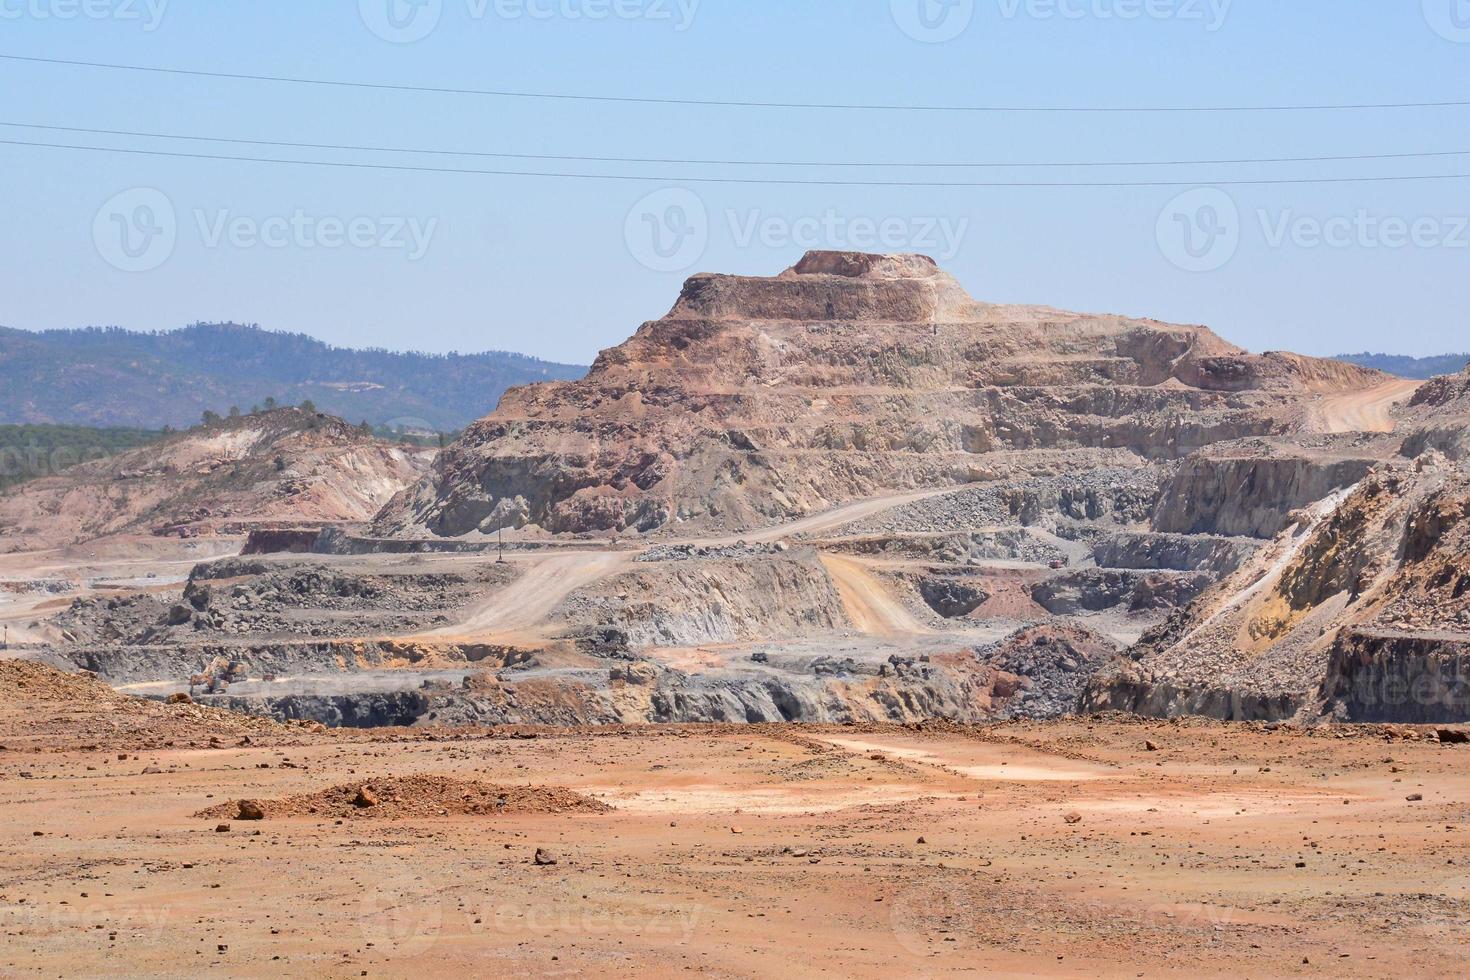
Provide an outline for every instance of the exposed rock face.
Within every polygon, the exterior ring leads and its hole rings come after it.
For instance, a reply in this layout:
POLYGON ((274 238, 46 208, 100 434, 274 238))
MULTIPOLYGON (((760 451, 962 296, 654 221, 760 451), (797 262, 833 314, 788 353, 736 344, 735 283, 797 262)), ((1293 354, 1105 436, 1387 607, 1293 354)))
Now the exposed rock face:
POLYGON ((954 618, 966 616, 977 609, 990 597, 988 593, 965 579, 951 575, 925 577, 919 583, 919 590, 925 602, 938 614, 946 618, 954 618))
POLYGON ((1433 379, 1418 389, 1410 402, 1405 421, 1412 428, 1400 451, 1403 456, 1415 457, 1430 449, 1438 450, 1451 460, 1459 461, 1470 457, 1470 367, 1458 374, 1433 379))
POLYGON ((1378 375, 1356 367, 1284 355, 1248 355, 1201 327, 978 303, 928 258, 817 252, 775 278, 694 275, 667 317, 643 325, 629 341, 602 353, 585 380, 517 388, 438 459, 431 474, 384 509, 377 522, 380 533, 456 536, 530 524, 555 532, 650 530, 676 520, 729 529, 748 528, 888 491, 1175 458, 1220 440, 1282 431, 1303 391, 1365 384, 1378 375))
POLYGON ((1165 486, 1152 525, 1159 532, 1229 535, 1270 538, 1286 527, 1289 514, 1363 478, 1379 461, 1371 456, 1339 456, 1302 452, 1259 440, 1193 454, 1182 463, 1171 482, 1165 486))
POLYGON ((430 706, 429 698, 420 692, 397 692, 376 694, 291 696, 273 698, 232 696, 211 698, 209 704, 243 713, 285 721, 313 721, 331 728, 366 728, 410 726, 428 713, 430 706))
POLYGON ((1343 630, 1333 646, 1323 690, 1328 702, 1346 720, 1361 722, 1456 723, 1470 722, 1470 635, 1458 639, 1406 635, 1401 633, 1343 630))
POLYGON ((428 452, 381 443, 337 418, 290 408, 226 419, 117 456, 72 467, 57 475, 21 484, 0 500, 0 550, 47 548, 119 533, 192 534, 239 530, 263 522, 361 521, 369 518, 396 493, 420 477, 428 466, 428 452))
POLYGON ((1052 717, 1074 710, 1077 692, 1088 676, 1112 654, 1112 644, 1084 630, 1043 628, 1024 631, 983 651, 956 650, 917 657, 892 656, 882 665, 825 657, 810 661, 804 673, 754 664, 742 671, 687 672, 619 669, 611 687, 589 682, 550 684, 509 679, 459 692, 433 695, 432 722, 438 724, 584 723, 795 722, 817 723, 912 722, 941 718, 974 723, 1009 717, 1052 717))
POLYGON ((827 633, 849 627, 840 597, 813 549, 745 558, 737 563, 697 559, 638 564, 636 569, 607 578, 570 599, 555 615, 594 636, 603 637, 613 630, 621 647, 680 646, 827 633))
POLYGON ((1376 441, 1417 455, 1388 458, 1352 484, 1291 515, 1290 526, 1243 567, 1203 594, 1191 607, 1145 635, 1126 660, 1097 675, 1084 700, 1090 709, 1118 708, 1156 714, 1205 713, 1236 720, 1326 713, 1351 721, 1460 722, 1470 717, 1470 528, 1470 468, 1435 448, 1465 430, 1470 374, 1434 381, 1400 414, 1400 431, 1376 441))
POLYGON ((1107 536, 1094 544, 1092 557, 1100 567, 1122 569, 1168 569, 1178 571, 1208 571, 1223 575, 1233 572, 1261 546, 1258 540, 1200 535, 1131 533, 1120 533, 1107 536))

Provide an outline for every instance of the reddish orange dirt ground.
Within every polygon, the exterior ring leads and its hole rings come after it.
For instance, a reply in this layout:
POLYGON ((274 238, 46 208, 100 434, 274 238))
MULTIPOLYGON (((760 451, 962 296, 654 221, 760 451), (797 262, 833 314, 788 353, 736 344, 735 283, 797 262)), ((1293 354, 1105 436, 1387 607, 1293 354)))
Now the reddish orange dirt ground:
POLYGON ((1248 977, 1463 976, 1470 971, 1470 747, 1438 743, 1429 730, 1268 731, 1260 727, 1104 719, 964 728, 788 727, 334 733, 232 719, 188 706, 139 708, 79 683, 63 697, 28 703, 34 677, 0 707, 0 975, 204 974, 345 976, 510 975, 908 976, 981 975, 1248 977), (456 785, 413 776, 445 776, 495 787, 551 787, 572 792, 518 794, 552 803, 487 814, 484 794, 445 817, 395 799, 393 813, 300 812, 272 818, 270 802, 372 781, 382 795, 431 782, 452 798, 456 785), (262 801, 268 816, 259 822, 194 815, 242 799, 262 801), (614 808, 589 813, 576 793, 614 808))

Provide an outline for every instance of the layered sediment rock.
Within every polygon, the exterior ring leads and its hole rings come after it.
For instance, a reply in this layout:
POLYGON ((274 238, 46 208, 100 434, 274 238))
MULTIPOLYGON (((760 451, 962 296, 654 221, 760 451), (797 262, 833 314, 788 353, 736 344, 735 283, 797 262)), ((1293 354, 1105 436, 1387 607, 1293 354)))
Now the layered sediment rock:
POLYGON ((1154 530, 1167 533, 1204 534, 1272 538, 1286 526, 1291 513, 1363 478, 1379 461, 1376 457, 1312 453, 1260 440, 1191 455, 1178 467, 1172 480, 1165 485, 1153 521, 1154 530))
POLYGON ((430 475, 383 510, 376 524, 380 534, 458 536, 532 524, 553 532, 652 530, 675 521, 735 530, 791 518, 846 501, 904 489, 1174 459, 1218 441, 1282 431, 1299 407, 1301 392, 1365 384, 1378 375, 1359 368, 1287 355, 1250 355, 1201 327, 975 302, 928 258, 817 252, 775 278, 694 275, 667 317, 643 325, 630 340, 601 354, 585 380, 519 388, 440 456, 430 475))
MULTIPOLYGON (((1202 713, 1247 720, 1300 712, 1302 717, 1328 715, 1350 721, 1459 722, 1470 717, 1466 651, 1470 649, 1470 467, 1440 451, 1444 433, 1464 434, 1470 403, 1470 374, 1432 381, 1399 415, 1399 432, 1377 438, 1376 445, 1399 447, 1401 455, 1386 454, 1369 473, 1288 518, 1289 527, 1236 572, 1202 595, 1191 607, 1145 635, 1126 660, 1097 675, 1083 700, 1094 711, 1115 708, 1153 714, 1202 713)), ((1345 475, 1300 492, 1321 492, 1345 475)), ((1308 486, 1293 475, 1278 486, 1308 486)), ((1246 509, 1222 502, 1236 516, 1246 509)))

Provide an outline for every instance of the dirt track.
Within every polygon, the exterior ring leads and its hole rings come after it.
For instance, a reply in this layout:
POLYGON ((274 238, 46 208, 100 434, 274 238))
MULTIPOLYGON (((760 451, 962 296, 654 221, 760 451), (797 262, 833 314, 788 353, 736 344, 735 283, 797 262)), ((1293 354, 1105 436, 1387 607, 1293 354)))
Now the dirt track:
POLYGON ((141 750, 120 760, 115 747, 50 752, 0 751, 0 973, 60 975, 125 973, 362 976, 443 974, 666 976, 691 971, 722 976, 812 975, 865 976, 963 975, 1264 977, 1457 976, 1470 968, 1470 748, 1199 724, 1061 723, 933 733, 894 729, 728 728, 546 732, 532 740, 474 735, 299 736, 296 746, 141 750), (567 786, 618 808, 609 814, 540 813, 337 821, 323 815, 217 825, 190 815, 233 798, 283 798, 367 778, 438 773, 503 785, 567 786), (538 846, 555 852, 556 865, 532 864, 538 846))
POLYGON ((1327 433, 1367 432, 1374 433, 1393 432, 1395 424, 1391 410, 1397 405, 1407 401, 1423 382, 1412 380, 1396 380, 1378 387, 1361 391, 1325 396, 1310 407, 1311 429, 1327 433))
POLYGON ((833 529, 905 504, 935 496, 951 493, 964 489, 964 484, 866 498, 783 524, 772 527, 753 530, 740 535, 687 539, 691 543, 708 546, 729 545, 741 540, 753 543, 772 542, 801 535, 809 535, 833 529))
POLYGON ((527 639, 527 633, 543 622, 549 613, 573 591, 606 576, 631 560, 632 552, 577 552, 514 559, 527 566, 526 570, 506 588, 494 593, 472 608, 461 622, 424 634, 429 637, 468 639, 504 638, 513 634, 519 639, 527 639))
POLYGON ((849 617, 860 631, 873 635, 888 636, 927 633, 931 631, 918 622, 906 608, 884 588, 881 582, 870 573, 862 560, 823 553, 821 559, 838 590, 849 617))

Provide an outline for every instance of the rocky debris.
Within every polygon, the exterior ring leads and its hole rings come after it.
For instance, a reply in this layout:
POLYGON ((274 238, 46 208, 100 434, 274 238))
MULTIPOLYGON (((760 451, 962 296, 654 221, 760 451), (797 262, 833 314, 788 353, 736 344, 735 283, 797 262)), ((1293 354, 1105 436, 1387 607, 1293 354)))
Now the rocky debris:
POLYGON ((1032 598, 1053 615, 1072 616, 1085 612, 1096 612, 1117 607, 1130 599, 1143 576, 1137 573, 1092 569, 1084 569, 1051 578, 1037 584, 1031 590, 1032 598))
MULTIPOLYGON (((1154 467, 1096 469, 1063 476, 1041 476, 1033 479, 995 482, 921 499, 841 527, 843 535, 880 535, 949 532, 957 529, 990 531, 998 527, 1054 524, 1059 520, 1076 520, 1130 526, 1148 522, 1159 491, 1161 469, 1154 467)), ((1017 557, 1029 561, 1030 555, 996 555, 992 557, 1017 557)), ((1045 553, 1045 560, 1059 553, 1053 550, 1045 553)))
POLYGON ((1062 616, 1074 616, 1122 607, 1133 613, 1183 607, 1216 580, 1210 573, 1143 572, 1088 568, 1053 577, 1034 585, 1031 590, 1032 598, 1051 614, 1062 616))
MULTIPOLYGON (((603 352, 584 379, 516 388, 436 459, 430 474, 384 509, 374 524, 380 536, 487 536, 502 527, 534 525, 550 532, 650 531, 674 523, 735 531, 803 516, 843 502, 908 489, 1068 473, 1173 460, 1216 441, 1281 432, 1307 392, 1364 388, 1385 375, 1343 364, 1281 354, 1249 355, 1201 327, 979 303, 925 257, 814 252, 776 278, 699 275, 690 278, 668 316, 643 325, 627 342, 603 352)), ((1055 501, 1062 512, 1093 519, 1108 511, 1132 516, 1139 508, 1122 500, 1085 494, 1055 501)), ((1020 500, 1018 510, 1041 512, 1050 502, 1020 500)))
MULTIPOLYGON (((1329 708, 1345 722, 1457 723, 1470 722, 1470 633, 1456 638, 1445 636, 1420 636, 1345 628, 1338 632, 1332 642, 1322 688, 1323 697, 1329 708)), ((1443 733, 1463 740, 1467 736, 1444 728, 1443 733)))
MULTIPOLYGON (((322 819, 403 819, 455 815, 494 816, 514 814, 611 813, 612 806, 568 789, 534 786, 502 786, 445 776, 416 775, 385 777, 335 786, 322 792, 257 802, 266 819, 311 817, 322 819)), ((234 800, 196 813, 195 818, 210 819, 236 816, 242 804, 234 800)))
POLYGON ((611 681, 641 686, 645 686, 656 683, 660 672, 657 665, 648 661, 641 661, 636 663, 611 667, 609 677, 611 681))
POLYGON ((228 558, 196 565, 178 601, 171 601, 168 594, 142 592, 102 598, 80 597, 55 622, 74 643, 144 645, 165 643, 208 644, 227 636, 248 636, 257 640, 290 636, 327 637, 361 635, 369 629, 382 635, 407 634, 434 624, 437 618, 483 595, 487 589, 508 583, 516 573, 506 565, 486 564, 472 575, 438 571, 422 565, 374 570, 353 569, 336 559, 273 558, 228 558))
POLYGON ((659 562, 701 560, 736 560, 780 554, 790 549, 786 542, 779 542, 748 544, 744 542, 726 546, 700 546, 692 544, 655 545, 646 549, 634 559, 638 562, 659 562))
MULTIPOLYGON (((1200 595, 1190 608, 1144 636, 1125 662, 1099 676, 1085 699, 1089 706, 1173 715, 1197 711, 1221 718, 1246 719, 1322 714, 1341 720, 1444 723, 1470 720, 1470 662, 1465 653, 1470 637, 1470 482, 1470 470, 1429 447, 1412 460, 1388 458, 1352 485, 1292 514, 1287 528, 1238 570, 1200 595)), ((1421 402, 1401 423, 1421 430, 1460 423, 1463 406, 1451 398, 1449 408, 1421 402)))
POLYGON ((1012 691, 999 691, 1003 703, 996 716, 1002 718, 1054 718, 1077 711, 1080 694, 1093 674, 1117 655, 1117 647, 1104 637, 1080 627, 1042 625, 1023 629, 988 647, 977 651, 977 660, 996 670, 1019 679, 1012 691))
POLYGON ((263 808, 258 802, 250 800, 242 800, 238 802, 235 819, 247 821, 256 821, 265 819, 265 813, 263 808))
POLYGON ((856 537, 821 538, 815 535, 823 551, 885 558, 940 562, 950 564, 980 566, 999 561, 1022 562, 1039 565, 1068 561, 1068 554, 1051 543, 1041 540, 1026 529, 1012 528, 990 531, 972 531, 949 534, 941 532, 911 534, 899 532, 856 537))
POLYGON ((84 596, 74 599, 68 608, 54 618, 53 622, 60 633, 75 644, 142 644, 167 626, 167 621, 175 616, 179 605, 164 594, 138 592, 108 596, 84 596))
POLYGON ((1216 580, 1216 576, 1206 571, 1186 574, 1159 573, 1148 574, 1139 579, 1133 590, 1129 605, 1130 612, 1177 609, 1185 607, 1216 580))
POLYGON ((243 696, 232 694, 208 697, 210 704, 233 711, 281 721, 320 725, 327 729, 361 729, 385 727, 406 727, 416 724, 430 712, 432 702, 430 693, 422 690, 341 694, 293 694, 278 696, 243 696))
POLYGON ((38 578, 16 580, 0 581, 0 595, 64 595, 76 592, 78 588, 78 583, 65 579, 38 578))
POLYGON ((65 673, 50 666, 25 660, 0 659, 0 740, 23 738, 32 744, 153 745, 197 745, 238 741, 247 735, 257 744, 272 744, 303 737, 302 729, 215 708, 189 704, 165 704, 119 694, 90 674, 65 673))
POLYGON ((990 598, 989 594, 963 578, 947 575, 925 577, 919 581, 919 590, 925 602, 937 613, 946 618, 958 618, 970 614, 990 598))
POLYGON ((538 847, 534 852, 533 863, 538 866, 551 866, 558 864, 558 859, 555 853, 545 848, 538 847))

